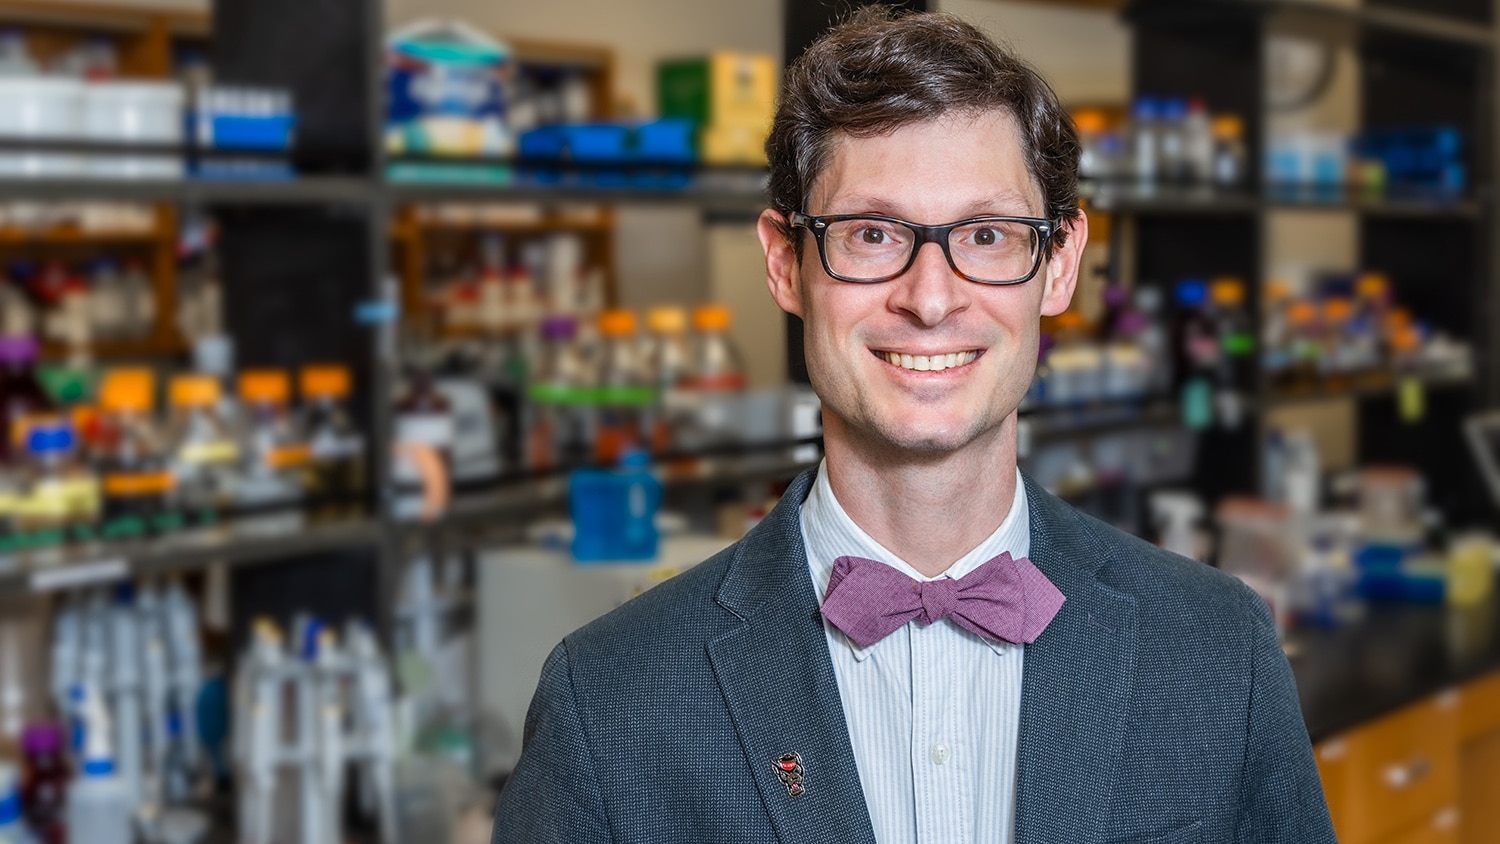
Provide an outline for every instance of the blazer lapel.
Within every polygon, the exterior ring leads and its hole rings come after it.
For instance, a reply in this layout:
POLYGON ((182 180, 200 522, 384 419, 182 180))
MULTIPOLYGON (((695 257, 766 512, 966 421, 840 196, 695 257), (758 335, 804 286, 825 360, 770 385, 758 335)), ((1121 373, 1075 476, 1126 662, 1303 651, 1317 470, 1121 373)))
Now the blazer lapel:
POLYGON ((1060 841, 1089 842, 1102 838, 1134 681, 1137 637, 1137 602, 1096 580, 1095 571, 1106 562, 1108 552, 1068 506, 1026 479, 1031 525, 1031 560, 1066 595, 1066 602, 1047 629, 1025 649, 1017 771, 1016 843, 1029 844, 1060 841))
POLYGON ((716 597, 720 604, 740 618, 743 623, 709 643, 709 656, 767 813, 781 842, 827 842, 831 844, 875 844, 822 623, 810 577, 800 525, 800 507, 811 486, 812 472, 799 476, 773 510, 742 542, 716 597), (785 753, 798 753, 803 764, 805 793, 794 798, 777 775, 776 761, 785 753))

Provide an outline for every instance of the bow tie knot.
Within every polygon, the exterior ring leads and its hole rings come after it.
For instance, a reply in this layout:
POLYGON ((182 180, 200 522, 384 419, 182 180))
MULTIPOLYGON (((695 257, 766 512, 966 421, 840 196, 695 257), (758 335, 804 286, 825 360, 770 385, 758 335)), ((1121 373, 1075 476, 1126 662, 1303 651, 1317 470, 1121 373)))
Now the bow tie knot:
POLYGON ((866 648, 913 620, 925 626, 947 617, 961 627, 989 640, 1028 644, 1036 639, 1060 609, 1066 598, 1027 558, 1012 558, 1008 551, 986 562, 960 579, 944 578, 931 581, 916 581, 880 561, 851 556, 837 557, 822 607, 822 615, 859 647, 866 648))
POLYGON ((914 583, 915 588, 919 595, 923 614, 916 619, 924 626, 929 625, 949 616, 958 605, 959 581, 947 578, 932 581, 914 583))

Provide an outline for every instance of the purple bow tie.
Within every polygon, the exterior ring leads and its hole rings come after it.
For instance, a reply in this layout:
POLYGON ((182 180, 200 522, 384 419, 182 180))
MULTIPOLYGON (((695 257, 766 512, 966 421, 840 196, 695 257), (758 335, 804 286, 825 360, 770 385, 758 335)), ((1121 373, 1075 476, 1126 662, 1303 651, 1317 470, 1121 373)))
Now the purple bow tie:
POLYGON ((822 608, 823 616, 859 647, 865 649, 914 619, 925 626, 949 616, 958 625, 986 639, 1016 643, 1032 643, 1056 615, 1066 597, 1026 558, 1013 559, 1008 552, 987 561, 960 579, 917 581, 879 561, 846 555, 836 559, 822 608))

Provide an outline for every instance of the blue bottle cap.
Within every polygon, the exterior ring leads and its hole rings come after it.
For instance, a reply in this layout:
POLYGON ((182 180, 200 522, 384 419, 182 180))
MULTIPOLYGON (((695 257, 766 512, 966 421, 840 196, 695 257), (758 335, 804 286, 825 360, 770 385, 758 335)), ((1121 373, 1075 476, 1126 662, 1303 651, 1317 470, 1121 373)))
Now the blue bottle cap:
POLYGON ((1175 122, 1185 119, 1187 112, 1187 105, 1185 99, 1175 98, 1164 98, 1159 107, 1159 113, 1163 120, 1175 122))
POLYGON ((1132 104, 1131 117, 1137 120, 1149 120, 1156 119, 1159 113, 1159 106, 1157 101, 1150 96, 1142 95, 1136 98, 1132 104))
POLYGON ((30 425, 27 437, 27 450, 34 455, 55 454, 70 451, 74 446, 74 435, 70 426, 61 422, 48 422, 30 425))
POLYGON ((1197 279, 1189 279, 1178 282, 1175 289, 1175 301, 1180 307, 1189 308, 1201 306, 1207 299, 1207 285, 1204 281, 1197 279))

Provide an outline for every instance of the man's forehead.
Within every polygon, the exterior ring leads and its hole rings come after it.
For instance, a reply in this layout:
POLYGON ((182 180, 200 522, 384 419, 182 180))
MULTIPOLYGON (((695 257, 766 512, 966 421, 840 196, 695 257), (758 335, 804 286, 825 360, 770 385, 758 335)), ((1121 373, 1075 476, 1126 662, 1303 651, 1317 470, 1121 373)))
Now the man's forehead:
MULTIPOLYGON (((871 140, 893 137, 899 133, 917 131, 924 136, 922 149, 940 154, 946 146, 944 139, 951 139, 954 144, 977 144, 988 150, 1009 150, 1018 177, 1015 184, 990 185, 974 199, 974 214, 993 213, 996 205, 1012 209, 1011 213, 1033 213, 1042 211, 1040 185, 1026 164, 1027 156, 1019 125, 1009 110, 996 109, 979 112, 949 112, 932 119, 905 123, 873 135, 836 132, 830 137, 818 171, 809 185, 807 203, 817 213, 854 213, 855 208, 873 213, 896 212, 886 206, 901 199, 874 183, 865 170, 851 171, 845 160, 852 150, 871 140), (841 207, 835 211, 822 206, 836 199, 841 207), (836 186, 825 177, 836 170, 839 176, 836 186), (838 197, 827 196, 831 190, 837 190, 838 197)), ((904 171, 897 178, 896 186, 904 189, 918 183, 931 173, 912 172, 910 179, 904 171)), ((966 162, 961 162, 953 169, 963 169, 966 162)))

